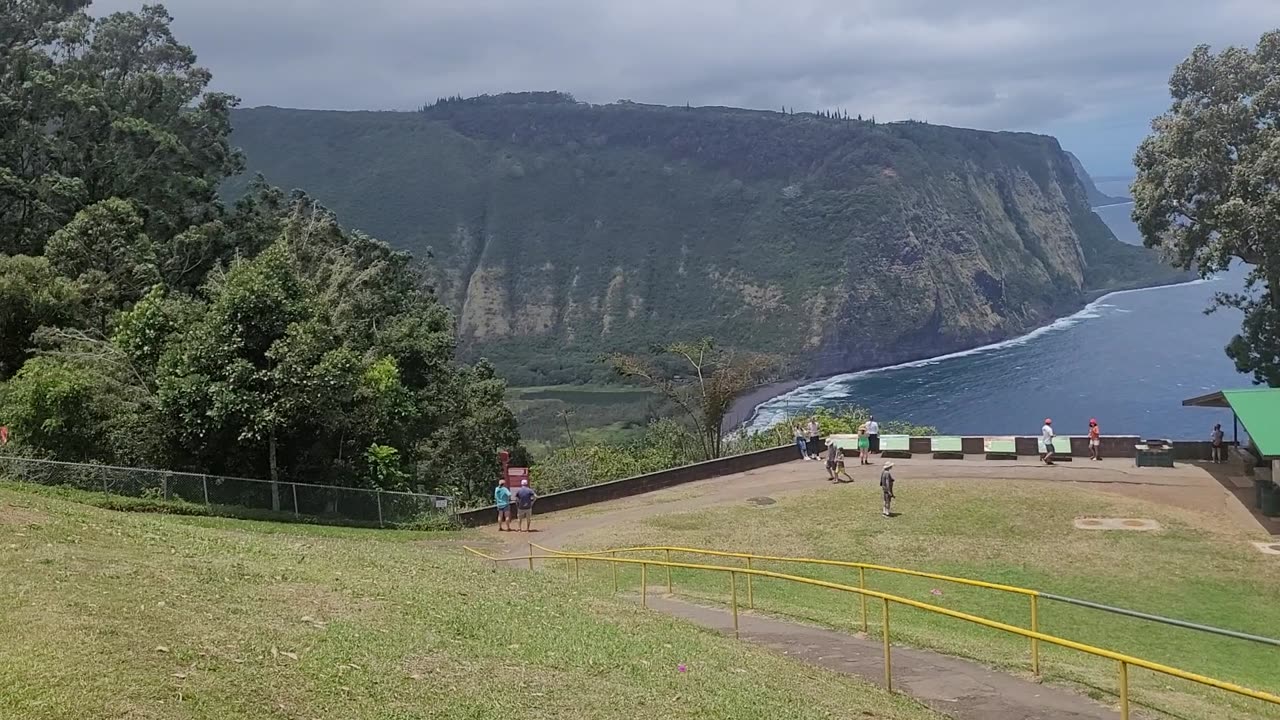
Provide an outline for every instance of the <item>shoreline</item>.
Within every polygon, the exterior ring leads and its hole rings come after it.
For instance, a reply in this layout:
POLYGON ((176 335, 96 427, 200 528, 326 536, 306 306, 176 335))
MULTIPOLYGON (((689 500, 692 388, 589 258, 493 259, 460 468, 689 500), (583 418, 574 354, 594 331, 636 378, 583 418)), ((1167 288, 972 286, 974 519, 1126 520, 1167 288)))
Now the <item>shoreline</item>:
POLYGON ((730 431, 749 426, 762 405, 806 386, 827 382, 839 377, 874 373, 919 364, 932 363, 955 357, 977 353, 1003 346, 1008 343, 1022 341, 1051 330, 1055 324, 1061 323, 1089 310, 1094 305, 1109 297, 1131 293, 1194 285, 1213 281, 1200 278, 1190 280, 1093 291, 1083 295, 1083 304, 1071 314, 1051 318, 1044 324, 1030 330, 994 343, 974 346, 938 355, 908 360, 898 363, 794 380, 781 381, 760 386, 745 393, 735 400, 722 426, 730 431))

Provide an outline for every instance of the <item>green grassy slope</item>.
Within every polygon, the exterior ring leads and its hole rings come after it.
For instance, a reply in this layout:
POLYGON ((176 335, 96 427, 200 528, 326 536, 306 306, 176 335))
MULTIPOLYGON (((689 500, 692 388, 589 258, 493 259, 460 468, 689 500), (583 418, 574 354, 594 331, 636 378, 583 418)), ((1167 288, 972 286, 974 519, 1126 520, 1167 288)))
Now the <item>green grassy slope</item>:
MULTIPOLYGON (((895 519, 879 516, 879 491, 864 473, 861 482, 785 499, 761 509, 746 503, 714 510, 666 514, 641 521, 619 522, 579 538, 574 547, 597 549, 657 544, 866 562, 1015 585, 1269 637, 1280 636, 1280 564, 1250 546, 1262 536, 1239 529, 1220 514, 1185 510, 1097 492, 1084 485, 976 480, 899 480, 895 519), (1080 531, 1072 527, 1076 517, 1136 517, 1157 519, 1165 528, 1157 532, 1080 531)), ((1044 632, 1278 694, 1277 648, 1147 622, 1043 600, 1038 613, 1044 632)), ((1026 673, 1030 654, 1025 639, 923 612, 899 610, 892 613, 895 639, 1026 673)), ((1179 718, 1280 718, 1280 708, 1145 671, 1131 671, 1134 699, 1148 709, 1179 718)), ((1026 597, 935 581, 872 572, 867 587, 1025 627, 1030 623, 1026 597)), ((857 600, 841 593, 775 581, 757 581, 754 589, 757 608, 852 631, 861 626, 857 600)), ((1116 665, 1072 650, 1042 647, 1042 665, 1047 681, 1069 683, 1099 698, 1115 701, 1116 665)), ((727 603, 722 576, 677 570, 673 580, 678 591, 727 603)), ((857 585, 856 570, 757 561, 755 567, 857 585)), ((881 615, 875 602, 869 604, 870 628, 878 627, 881 615)), ((600 585, 611 582, 606 570, 592 568, 600 585)), ((821 484, 821 468, 814 467, 815 483, 821 484)))
POLYGON ((369 720, 526 718, 537 719, 672 718, 875 718, 914 720, 939 717, 904 698, 713 635, 580 587, 570 589, 555 575, 501 571, 462 556, 461 537, 115 513, 0 486, 0 717, 39 720, 74 718, 222 719, 243 718, 369 720))

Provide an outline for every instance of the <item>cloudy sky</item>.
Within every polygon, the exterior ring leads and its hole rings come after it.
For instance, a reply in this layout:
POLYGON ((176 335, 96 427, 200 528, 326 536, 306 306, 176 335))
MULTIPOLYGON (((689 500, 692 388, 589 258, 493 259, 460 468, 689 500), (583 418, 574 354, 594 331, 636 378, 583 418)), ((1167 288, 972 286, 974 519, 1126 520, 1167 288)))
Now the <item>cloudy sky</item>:
MULTIPOLYGON (((1152 116, 1166 108, 1169 71, 1198 43, 1251 45, 1264 30, 1280 27, 1280 2, 1270 0, 362 0, 166 0, 178 35, 215 74, 217 88, 240 95, 246 104, 339 109, 411 109, 437 96, 537 89, 562 89, 592 103, 625 99, 655 103, 811 109, 842 107, 854 114, 992 129, 1030 130, 1055 134, 1096 175, 1123 173, 1152 116)), ((140 7, 142 0, 95 0, 94 14, 140 7)))

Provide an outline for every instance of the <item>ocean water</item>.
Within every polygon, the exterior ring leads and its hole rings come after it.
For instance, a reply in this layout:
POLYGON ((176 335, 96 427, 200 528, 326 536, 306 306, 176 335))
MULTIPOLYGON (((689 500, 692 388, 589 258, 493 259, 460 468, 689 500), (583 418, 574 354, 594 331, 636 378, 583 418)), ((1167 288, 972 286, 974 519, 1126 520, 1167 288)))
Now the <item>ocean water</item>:
MULTIPOLYGON (((1239 290, 1245 272, 1233 270, 1214 279, 1174 286, 1114 293, 1103 297, 1073 315, 1010 341, 921 361, 843 375, 812 383, 760 405, 748 425, 760 428, 815 408, 854 404, 868 408, 881 419, 900 419, 933 426, 948 434, 1037 434, 1044 419, 1049 416, 1060 434, 1085 434, 1089 418, 1097 418, 1104 433, 1183 439, 1207 439, 1214 423, 1221 422, 1230 438, 1231 418, 1229 411, 1181 407, 1181 400, 1226 388, 1251 386, 1250 378, 1238 373, 1223 349, 1240 327, 1241 313, 1228 309, 1205 315, 1215 292, 1239 290)), ((1137 236, 1124 208, 1122 213, 1100 213, 1120 238, 1137 236)))

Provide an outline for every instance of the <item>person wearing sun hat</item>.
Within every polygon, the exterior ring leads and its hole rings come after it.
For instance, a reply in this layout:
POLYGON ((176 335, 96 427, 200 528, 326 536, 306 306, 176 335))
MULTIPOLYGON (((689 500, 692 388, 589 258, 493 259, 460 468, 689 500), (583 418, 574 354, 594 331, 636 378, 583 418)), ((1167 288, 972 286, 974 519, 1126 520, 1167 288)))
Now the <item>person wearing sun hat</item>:
POLYGON ((883 509, 882 513, 884 517, 892 517, 891 504, 895 496, 893 491, 894 481, 891 471, 894 466, 892 461, 884 463, 882 472, 880 478, 880 485, 882 489, 883 505, 883 509))
POLYGON ((1052 428, 1052 420, 1046 417, 1041 433, 1041 441, 1044 446, 1045 452, 1042 458, 1043 462, 1048 465, 1053 465, 1054 445, 1053 446, 1054 432, 1052 428))

